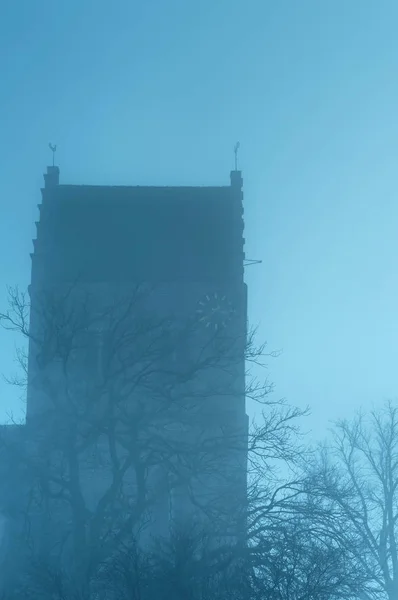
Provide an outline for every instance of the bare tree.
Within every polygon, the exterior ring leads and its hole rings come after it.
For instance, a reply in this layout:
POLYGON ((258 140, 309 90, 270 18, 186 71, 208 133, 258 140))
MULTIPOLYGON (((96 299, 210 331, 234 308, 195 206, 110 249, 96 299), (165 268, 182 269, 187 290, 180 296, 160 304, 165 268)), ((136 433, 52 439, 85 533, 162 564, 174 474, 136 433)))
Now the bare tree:
MULTIPOLYGON (((265 423, 249 436, 234 412, 227 411, 237 396, 244 402, 245 393, 267 407, 269 386, 253 380, 243 389, 240 369, 244 368, 243 359, 253 363, 260 362, 265 349, 256 347, 253 336, 243 339, 224 331, 203 335, 203 329, 194 317, 179 322, 171 318, 160 318, 146 308, 151 290, 132 289, 127 301, 114 300, 103 305, 85 291, 71 287, 61 293, 47 292, 30 303, 26 295, 10 289, 10 309, 0 316, 3 327, 22 333, 29 342, 29 370, 24 352, 19 355, 27 380, 12 380, 19 385, 27 383, 29 404, 23 445, 4 438, 13 461, 24 466, 26 472, 20 492, 24 502, 22 538, 38 561, 52 561, 58 555, 60 571, 67 565, 76 580, 89 582, 99 564, 133 536, 140 536, 147 522, 165 507, 164 498, 183 490, 184 498, 212 523, 213 532, 220 538, 236 533, 234 517, 244 523, 247 508, 245 504, 247 447, 264 458, 284 435, 272 409, 265 423)), ((158 519, 166 523, 169 516, 163 513, 158 519)))
POLYGON ((332 535, 328 535, 326 530, 319 530, 310 514, 306 516, 302 507, 297 506, 297 513, 290 518, 285 514, 276 527, 275 522, 258 537, 256 546, 251 550, 250 558, 252 567, 252 598, 269 598, 273 600, 345 600, 357 598, 357 593, 363 582, 362 574, 358 568, 346 559, 346 555, 335 541, 332 535))
POLYGON ((308 479, 308 489, 319 517, 318 522, 323 524, 344 554, 346 561, 350 561, 363 574, 361 594, 362 598, 386 597, 390 600, 395 600, 398 595, 398 554, 397 550, 398 516, 398 405, 388 401, 383 407, 372 411, 368 415, 360 414, 351 422, 344 420, 336 423, 332 445, 324 446, 319 453, 317 459, 311 466, 308 479))
POLYGON ((245 577, 241 561, 235 560, 233 547, 215 548, 208 531, 193 523, 186 527, 173 530, 168 539, 157 539, 150 552, 143 552, 135 542, 120 548, 116 555, 101 568, 98 579, 99 597, 105 597, 110 593, 121 599, 148 600, 155 598, 159 600, 172 598, 176 600, 217 600, 250 599, 249 579, 245 577))

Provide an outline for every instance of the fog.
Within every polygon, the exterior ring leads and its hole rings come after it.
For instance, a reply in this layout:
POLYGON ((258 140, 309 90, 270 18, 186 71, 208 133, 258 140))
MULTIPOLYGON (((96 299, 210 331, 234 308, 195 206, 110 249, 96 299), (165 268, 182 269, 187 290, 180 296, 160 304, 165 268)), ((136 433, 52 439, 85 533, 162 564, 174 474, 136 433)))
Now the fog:
MULTIPOLYGON (((200 7, 188 2, 135 4, 120 1, 111 12, 108 3, 70 2, 7 3, 0 36, 3 81, 1 96, 1 252, 0 277, 3 287, 17 283, 25 287, 29 281, 31 247, 44 168, 52 161, 47 142, 58 143, 57 157, 63 183, 145 185, 221 185, 227 183, 236 140, 241 141, 240 162, 244 180, 247 257, 264 261, 247 269, 250 321, 261 324, 261 334, 273 349, 283 349, 283 355, 269 367, 278 395, 312 408, 312 428, 326 428, 328 419, 350 412, 350 407, 396 395, 395 349, 397 324, 396 235, 397 226, 396 191, 396 47, 394 23, 398 11, 393 3, 341 2, 321 6, 318 2, 205 2, 200 7)), ((2 337, 1 350, 5 373, 10 370, 13 343, 2 337)), ((7 388, 2 386, 4 416, 15 404, 7 388)))
MULTIPOLYGON (((256 329, 256 344, 266 343, 265 357, 255 363, 251 373, 272 385, 271 399, 295 408, 308 447, 330 437, 329 428, 335 419, 352 419, 356 411, 389 406, 389 423, 395 423, 394 405, 398 394, 397 346, 398 334, 398 203, 397 164, 398 44, 396 34, 398 7, 395 2, 294 0, 267 1, 204 0, 200 3, 179 0, 142 2, 70 0, 66 2, 4 0, 0 29, 0 257, 0 316, 9 308, 9 287, 26 290, 31 281, 32 251, 47 166, 59 165, 61 185, 81 186, 230 187, 230 171, 242 172, 245 251, 244 280, 247 284, 249 329, 256 329)), ((0 423, 25 420, 26 389, 9 383, 20 370, 15 350, 28 344, 19 331, 0 330, 0 423)), ((87 224, 74 234, 84 254, 85 231, 101 231, 106 238, 108 221, 94 209, 87 224)), ((169 240, 162 238, 164 261, 179 239, 177 218, 169 240)), ((246 394, 248 420, 261 419, 261 405, 246 394)), ((188 265, 190 258, 187 248, 194 235, 186 230, 178 263, 188 265)), ((124 225, 109 217, 115 248, 124 225)), ((223 259, 209 242, 214 264, 223 259)), ((143 239, 137 263, 148 254, 143 239)))

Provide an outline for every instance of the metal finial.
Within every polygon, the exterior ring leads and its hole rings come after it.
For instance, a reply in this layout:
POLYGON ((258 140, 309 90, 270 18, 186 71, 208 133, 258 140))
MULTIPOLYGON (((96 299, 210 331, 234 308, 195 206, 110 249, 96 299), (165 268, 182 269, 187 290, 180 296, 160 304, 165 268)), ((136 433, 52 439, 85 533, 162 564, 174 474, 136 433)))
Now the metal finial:
POLYGON ((55 164, 55 154, 57 147, 57 146, 50 143, 49 142, 49 147, 52 152, 53 156, 53 163, 52 165, 54 168, 55 164))
POLYGON ((240 147, 240 142, 237 142, 234 148, 235 160, 235 171, 239 170, 238 169, 238 151, 240 147))

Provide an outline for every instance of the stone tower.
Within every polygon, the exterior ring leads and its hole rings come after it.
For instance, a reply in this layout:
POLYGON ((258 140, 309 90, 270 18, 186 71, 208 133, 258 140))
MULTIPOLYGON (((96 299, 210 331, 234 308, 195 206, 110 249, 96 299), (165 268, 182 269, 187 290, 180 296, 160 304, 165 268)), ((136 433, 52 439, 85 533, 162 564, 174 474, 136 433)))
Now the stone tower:
MULTIPOLYGON (((33 254, 30 291, 31 304, 27 415, 26 427, 30 431, 29 438, 38 453, 46 451, 35 446, 36 427, 51 429, 56 438, 68 435, 67 419, 59 416, 65 406, 77 406, 79 394, 87 394, 87 384, 104 379, 104 359, 110 339, 104 322, 110 306, 130 300, 138 289, 145 291, 130 308, 137 323, 163 321, 170 335, 174 322, 179 324, 178 344, 172 340, 159 377, 172 368, 178 373, 179 397, 187 410, 195 402, 195 426, 178 427, 182 410, 168 413, 166 432, 181 445, 184 437, 191 442, 200 424, 202 438, 208 446, 205 472, 205 479, 219 495, 229 522, 235 508, 227 506, 233 497, 244 501, 246 490, 246 454, 247 418, 245 410, 245 349, 247 318, 247 290, 244 281, 243 195, 241 171, 231 171, 230 185, 217 187, 164 187, 65 185, 59 182, 59 167, 47 167, 33 254), (81 329, 79 334, 82 347, 68 347, 73 361, 73 384, 68 381, 63 392, 60 383, 65 371, 65 350, 71 330, 79 322, 81 329), (232 484, 224 489, 217 476, 226 472, 233 461, 235 467, 232 484), (198 376, 192 364, 206 353, 198 376), (208 443, 216 430, 218 443, 208 443), (192 369, 192 381, 185 374, 192 369), (209 360, 209 351, 217 360, 209 360), (233 440, 229 451, 227 440, 233 440), (58 420, 52 418, 55 409, 58 420)), ((188 518, 206 506, 203 478, 193 483, 188 475, 184 481, 171 473, 174 463, 160 460, 151 466, 150 485, 164 481, 151 505, 151 534, 167 534, 171 519, 188 518), (170 485, 171 474, 177 483, 170 485)), ((107 469, 98 465, 92 469, 80 467, 79 475, 91 482, 86 487, 88 505, 94 507, 103 494, 107 469)), ((166 384, 155 375, 146 399, 143 392, 130 391, 129 408, 144 400, 147 406, 161 390, 175 396, 176 376, 166 384)), ((90 405, 90 420, 103 409, 106 402, 97 395, 90 405)), ((127 472, 124 496, 136 493, 136 477, 127 472)), ((130 353, 127 368, 130 375, 132 360, 130 353)), ((137 333, 131 346, 138 348, 137 333)), ((41 520, 37 530, 46 530, 41 520)), ((186 472, 193 458, 183 466, 186 472)), ((126 329, 118 329, 120 339, 126 329)), ((196 462, 199 455, 191 450, 196 462)), ((147 444, 153 444, 152 433, 147 444)))

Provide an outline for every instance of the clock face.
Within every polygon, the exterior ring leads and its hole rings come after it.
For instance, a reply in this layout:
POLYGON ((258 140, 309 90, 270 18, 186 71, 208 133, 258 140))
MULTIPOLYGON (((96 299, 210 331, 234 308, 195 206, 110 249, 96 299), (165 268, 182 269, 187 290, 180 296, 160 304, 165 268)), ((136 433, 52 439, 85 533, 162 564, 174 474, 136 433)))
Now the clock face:
POLYGON ((226 295, 216 292, 207 294, 199 301, 196 313, 199 323, 203 324, 205 327, 214 331, 218 331, 224 328, 233 316, 235 311, 232 304, 229 300, 226 295))

